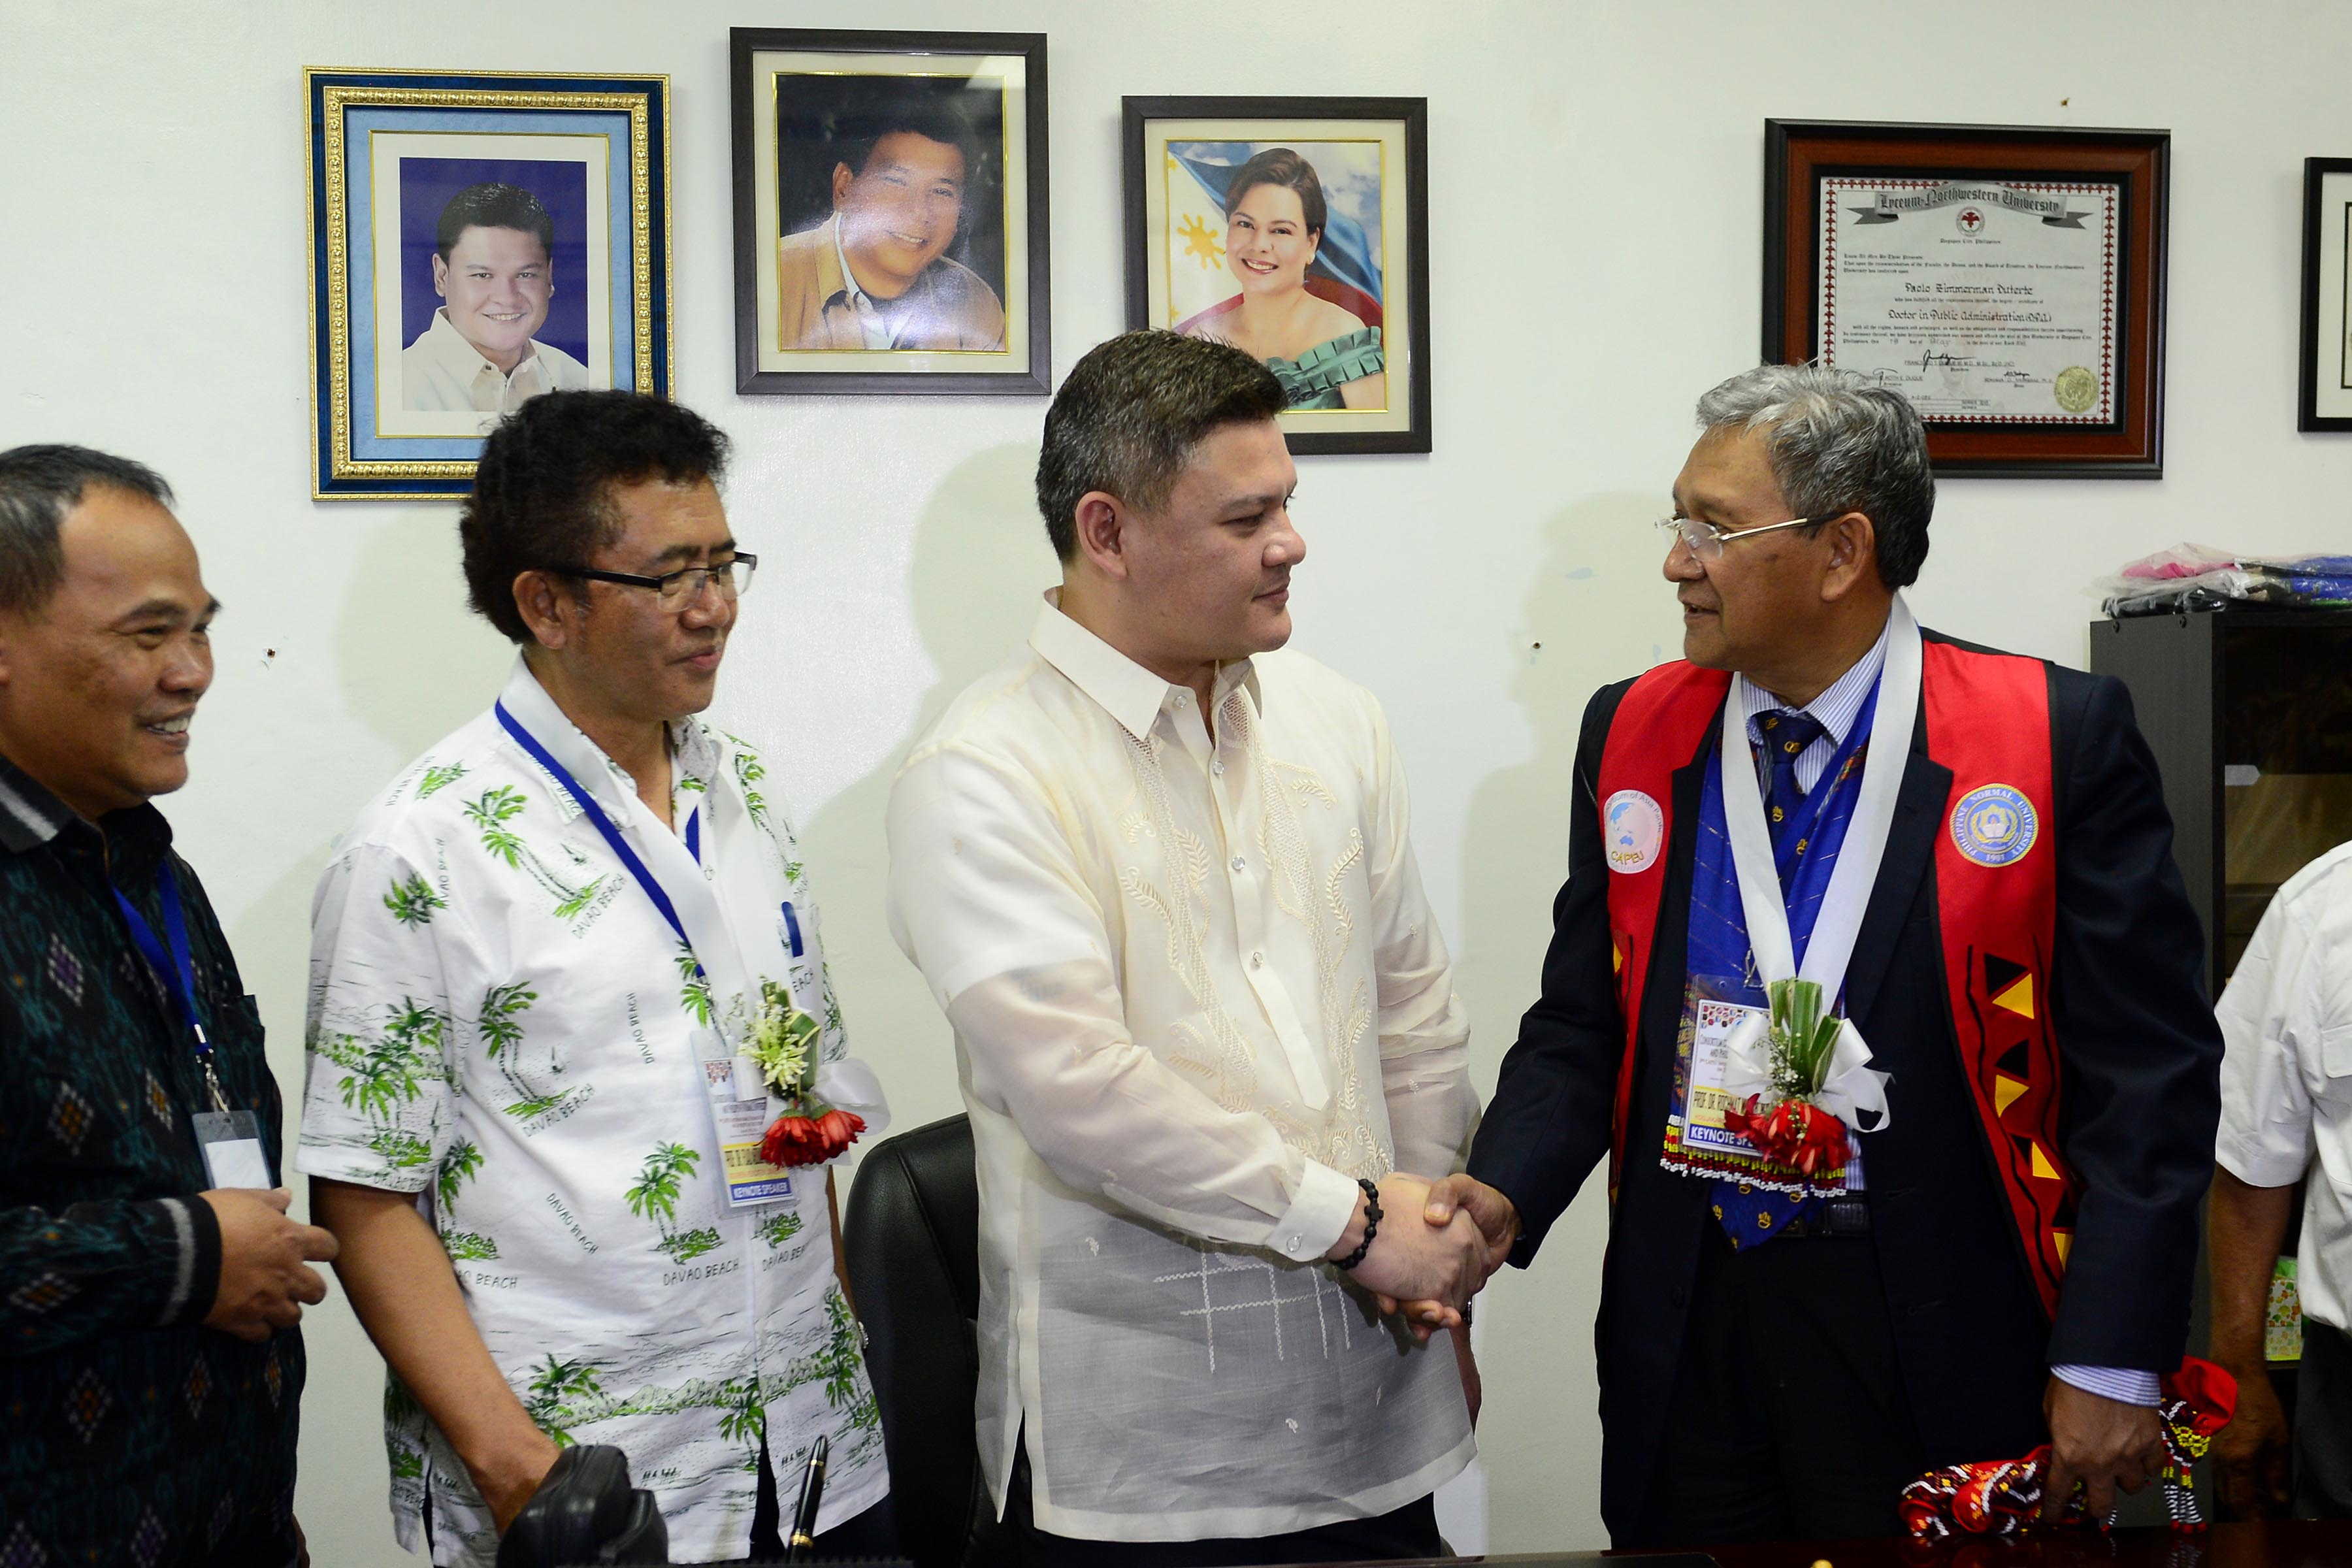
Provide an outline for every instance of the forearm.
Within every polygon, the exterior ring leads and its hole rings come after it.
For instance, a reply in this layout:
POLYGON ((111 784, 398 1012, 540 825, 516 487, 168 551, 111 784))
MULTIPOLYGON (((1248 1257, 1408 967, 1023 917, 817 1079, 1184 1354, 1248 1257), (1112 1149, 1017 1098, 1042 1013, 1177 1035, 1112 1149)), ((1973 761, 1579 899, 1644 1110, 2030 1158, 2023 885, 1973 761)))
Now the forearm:
POLYGON ((2292 1215, 2293 1187, 2260 1187, 2244 1182, 2224 1166, 2216 1165, 2208 1205, 2208 1227, 2212 1294, 2211 1359, 2242 1379, 2264 1368, 2264 1329, 2270 1284, 2292 1215))
POLYGON ((1434 1181, 1461 1168, 1477 1124, 1479 1107, 1468 1073, 1466 1044, 1382 1058, 1383 1087, 1397 1169, 1434 1181))
POLYGON ((101 1337, 202 1321, 210 1308, 220 1276, 219 1226, 209 1206, 194 1194, 144 1201, 117 1200, 75 1204, 55 1213, 28 1206, 0 1213, 0 1357, 44 1354, 101 1337))
POLYGON ((471 1319, 445 1250, 409 1194, 320 1179, 312 1180, 312 1218, 335 1236, 342 1247, 335 1269, 357 1316, 383 1359, 477 1477, 497 1470, 503 1456, 531 1450, 546 1441, 497 1367, 471 1319))
POLYGON ((1342 1228, 1359 1194, 1352 1181, 1288 1148, 1267 1119, 1252 1111, 1225 1110, 1195 1081, 1140 1046, 1127 1030, 1115 983, 1106 963, 1073 963, 979 982, 957 995, 948 1010, 971 1062, 972 1089, 982 1103, 1011 1118, 1034 1152, 1062 1183, 1211 1242, 1273 1247, 1297 1258, 1319 1256, 1342 1228))

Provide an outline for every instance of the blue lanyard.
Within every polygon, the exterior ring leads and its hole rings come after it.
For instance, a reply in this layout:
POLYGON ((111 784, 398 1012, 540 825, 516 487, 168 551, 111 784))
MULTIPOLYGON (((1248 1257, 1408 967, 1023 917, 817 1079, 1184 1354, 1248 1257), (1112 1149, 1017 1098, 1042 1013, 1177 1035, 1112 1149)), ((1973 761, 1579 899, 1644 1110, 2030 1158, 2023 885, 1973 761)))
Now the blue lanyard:
POLYGON ((169 943, 169 956, 151 925, 119 889, 110 889, 136 946, 156 977, 173 996, 190 1032, 209 1093, 218 1111, 229 1110, 215 1066, 213 1047, 201 1020, 195 998, 192 960, 180 893, 169 855, 160 862, 157 877, 159 898, 169 943))
MULTIPOLYGON (((524 750, 554 778, 593 825, 690 952, 693 945, 668 895, 600 805, 505 707, 501 700, 493 706, 499 722, 524 750)), ((686 847, 699 864, 698 805, 688 816, 684 834, 686 847)), ((704 975, 698 959, 695 973, 698 979, 704 975)))

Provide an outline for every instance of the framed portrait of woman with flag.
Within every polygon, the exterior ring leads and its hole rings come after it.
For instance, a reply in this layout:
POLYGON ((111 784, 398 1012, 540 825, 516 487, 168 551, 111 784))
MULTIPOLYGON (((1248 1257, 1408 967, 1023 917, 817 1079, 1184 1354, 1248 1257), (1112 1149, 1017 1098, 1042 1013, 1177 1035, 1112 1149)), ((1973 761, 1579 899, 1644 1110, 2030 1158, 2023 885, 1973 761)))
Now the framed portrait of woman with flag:
POLYGON ((1126 98, 1123 119, 1128 323, 1220 339, 1256 356, 1281 379, 1289 403, 1281 421, 1293 452, 1307 454, 1431 451, 1425 99, 1126 98))

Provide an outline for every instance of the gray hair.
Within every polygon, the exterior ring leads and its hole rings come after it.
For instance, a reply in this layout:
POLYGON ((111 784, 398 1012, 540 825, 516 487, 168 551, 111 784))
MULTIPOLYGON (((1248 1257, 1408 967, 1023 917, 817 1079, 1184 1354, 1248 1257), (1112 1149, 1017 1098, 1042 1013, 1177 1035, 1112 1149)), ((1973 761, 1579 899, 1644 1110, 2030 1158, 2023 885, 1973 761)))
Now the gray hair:
POLYGON ((1109 339, 1088 352, 1071 371, 1046 414, 1036 481, 1037 500, 1056 554, 1066 563, 1076 552, 1075 510, 1086 494, 1099 490, 1149 513, 1162 505, 1202 439, 1226 424, 1273 419, 1286 406, 1282 384, 1258 360, 1223 342, 1159 330, 1141 330, 1109 339))
POLYGON ((1818 364, 1762 364, 1726 380, 1698 399, 1697 422, 1709 433, 1737 429, 1765 434, 1768 463, 1795 515, 1826 521, 1848 512, 1864 513, 1874 524, 1877 573, 1887 588, 1897 589, 1915 582, 1927 555, 1935 490, 1923 423, 1906 397, 1853 372, 1818 364))
POLYGON ((64 558, 58 532, 67 515, 91 485, 115 489, 169 507, 173 498, 170 488, 155 471, 136 461, 81 447, 67 445, 28 445, 0 452, 0 613, 32 613, 44 607, 64 580, 64 558))

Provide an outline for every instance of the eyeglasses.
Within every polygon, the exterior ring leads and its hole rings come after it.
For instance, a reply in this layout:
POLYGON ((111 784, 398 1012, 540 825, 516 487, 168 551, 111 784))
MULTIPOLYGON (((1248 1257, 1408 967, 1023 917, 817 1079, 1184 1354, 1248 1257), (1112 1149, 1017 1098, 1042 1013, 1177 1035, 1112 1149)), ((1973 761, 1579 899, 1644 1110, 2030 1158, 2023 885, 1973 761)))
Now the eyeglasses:
POLYGON ((699 600, 707 585, 717 590, 721 599, 733 599, 749 591, 759 558, 751 552, 740 552, 729 561, 688 567, 657 576, 633 574, 572 566, 558 566, 546 569, 570 576, 654 590, 663 609, 677 610, 699 600))
POLYGON ((1727 531, 1708 522, 1690 519, 1668 517, 1655 521, 1655 528, 1669 538, 1669 551, 1676 539, 1686 547, 1695 558, 1704 563, 1720 559, 1727 542, 1791 527, 1802 526, 1815 520, 1801 518, 1749 529, 1727 531))

